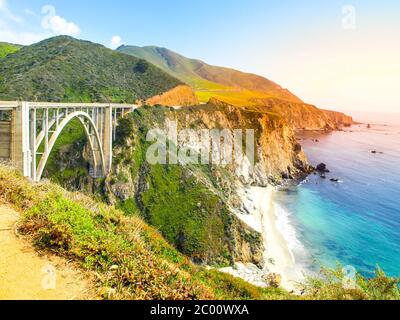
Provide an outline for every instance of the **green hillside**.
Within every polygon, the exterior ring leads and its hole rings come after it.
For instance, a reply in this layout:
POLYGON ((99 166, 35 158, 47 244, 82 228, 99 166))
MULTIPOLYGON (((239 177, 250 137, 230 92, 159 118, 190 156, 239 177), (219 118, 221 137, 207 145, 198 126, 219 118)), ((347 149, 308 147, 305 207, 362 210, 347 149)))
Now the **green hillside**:
POLYGON ((17 52, 21 47, 21 46, 13 44, 6 43, 4 42, 0 42, 0 59, 1 59, 12 53, 17 52))
POLYGON ((165 48, 150 46, 146 47, 128 46, 121 46, 117 51, 144 59, 155 65, 177 78, 193 87, 201 101, 206 102, 209 98, 214 97, 226 102, 238 105, 248 105, 253 98, 268 98, 272 97, 295 102, 301 102, 298 98, 288 91, 277 84, 263 77, 253 74, 246 73, 227 68, 212 66, 200 60, 190 59, 165 48))
POLYGON ((167 91, 182 83, 146 61, 110 50, 101 45, 64 36, 60 36, 45 40, 39 43, 22 48, 17 52, 0 60, 0 100, 20 99, 37 101, 90 102, 121 102, 132 103, 138 100, 143 100, 167 91))

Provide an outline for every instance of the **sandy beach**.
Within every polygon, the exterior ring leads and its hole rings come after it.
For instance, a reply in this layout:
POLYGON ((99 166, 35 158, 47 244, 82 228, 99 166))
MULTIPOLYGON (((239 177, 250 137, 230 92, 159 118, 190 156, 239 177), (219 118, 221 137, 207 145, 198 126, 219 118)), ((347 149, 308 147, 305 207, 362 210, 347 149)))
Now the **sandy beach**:
MULTIPOLYGON (((296 263, 295 258, 290 249, 290 246, 279 225, 279 220, 277 214, 276 206, 274 202, 274 197, 275 189, 271 187, 264 188, 258 187, 245 188, 239 192, 242 198, 243 203, 247 211, 251 214, 236 214, 240 219, 248 224, 249 226, 263 235, 265 249, 264 256, 265 266, 263 272, 264 275, 271 273, 277 274, 281 276, 281 286, 290 291, 296 291, 296 284, 303 280, 303 274, 301 269, 296 263)), ((233 274, 234 270, 223 270, 233 274)), ((241 264, 237 270, 244 269, 241 264)), ((254 282, 260 282, 256 278, 254 282)), ((236 272, 238 276, 241 276, 236 272)))

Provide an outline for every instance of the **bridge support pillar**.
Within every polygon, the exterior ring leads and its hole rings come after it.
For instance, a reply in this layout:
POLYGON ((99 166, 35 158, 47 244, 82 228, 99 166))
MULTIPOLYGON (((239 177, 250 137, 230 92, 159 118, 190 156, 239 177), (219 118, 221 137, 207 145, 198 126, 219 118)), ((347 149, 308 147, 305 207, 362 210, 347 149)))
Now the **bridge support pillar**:
POLYGON ((104 123, 103 128, 104 131, 102 137, 103 135, 103 145, 105 164, 106 175, 110 172, 112 164, 112 151, 113 145, 112 147, 113 135, 113 111, 111 106, 105 108, 104 119, 103 118, 104 123))
POLYGON ((24 176, 31 177, 31 162, 30 137, 29 130, 30 126, 29 121, 29 103, 25 102, 21 102, 18 107, 13 109, 12 113, 11 136, 11 160, 12 164, 22 172, 24 176))

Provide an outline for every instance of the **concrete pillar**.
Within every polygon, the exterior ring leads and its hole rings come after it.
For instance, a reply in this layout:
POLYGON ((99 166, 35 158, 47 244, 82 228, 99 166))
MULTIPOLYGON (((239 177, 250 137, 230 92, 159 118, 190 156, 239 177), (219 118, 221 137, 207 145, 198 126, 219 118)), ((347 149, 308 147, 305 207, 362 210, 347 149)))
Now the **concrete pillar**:
POLYGON ((36 114, 36 110, 31 110, 30 113, 30 142, 31 157, 30 168, 31 172, 30 174, 32 178, 32 179, 36 181, 37 166, 36 159, 36 138, 37 134, 36 125, 37 121, 36 114))
POLYGON ((21 102, 17 108, 13 109, 12 116, 12 121, 11 130, 12 134, 11 151, 11 160, 12 164, 22 172, 24 176, 32 178, 31 171, 31 159, 29 123, 29 103, 25 102, 21 102))
POLYGON ((105 174, 108 174, 110 172, 112 164, 112 155, 113 127, 113 120, 112 109, 111 105, 104 109, 103 123, 102 127, 103 129, 102 140, 104 153, 105 163, 105 174))
POLYGON ((89 133, 91 142, 93 147, 93 157, 90 169, 90 174, 93 178, 97 178, 103 176, 104 172, 103 174, 101 159, 101 154, 100 149, 101 151, 102 146, 100 146, 96 139, 95 134, 96 128, 98 131, 98 123, 99 117, 98 113, 97 108, 93 108, 91 111, 91 117, 94 123, 95 127, 90 127, 92 126, 88 125, 87 129, 89 133))

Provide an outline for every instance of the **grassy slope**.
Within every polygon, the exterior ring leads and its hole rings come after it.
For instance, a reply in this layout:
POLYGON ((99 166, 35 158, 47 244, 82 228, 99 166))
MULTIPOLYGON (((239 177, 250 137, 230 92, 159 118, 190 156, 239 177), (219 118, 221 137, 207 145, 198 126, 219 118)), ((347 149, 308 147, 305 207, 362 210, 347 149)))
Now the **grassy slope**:
POLYGON ((254 98, 265 99, 273 97, 293 101, 299 102, 299 99, 286 90, 282 90, 278 85, 271 81, 262 77, 252 74, 245 73, 227 68, 212 66, 205 63, 199 60, 189 59, 167 49, 151 46, 147 47, 125 46, 121 46, 118 51, 144 59, 159 67, 168 73, 193 87, 197 94, 200 101, 207 102, 212 96, 225 102, 241 106, 252 104, 251 99, 254 98))
POLYGON ((14 53, 20 50, 21 46, 7 43, 1 42, 0 43, 0 59, 4 58, 8 55, 12 53, 14 53))
POLYGON ((17 52, 0 60, 0 99, 7 100, 15 99, 75 102, 81 101, 88 102, 123 102, 132 103, 138 100, 143 100, 167 91, 182 83, 146 61, 116 52, 94 43, 78 40, 64 36, 51 38, 30 46, 24 47, 17 52))
POLYGON ((225 274, 195 266, 166 242, 155 229, 145 224, 140 218, 133 216, 127 217, 120 211, 81 194, 68 192, 55 185, 47 183, 32 185, 18 173, 8 168, 0 166, 0 202, 12 206, 23 214, 19 230, 25 235, 30 237, 38 249, 54 253, 79 262, 83 268, 96 272, 98 281, 99 294, 100 298, 123 299, 281 299, 294 297, 280 289, 261 289, 225 274))

